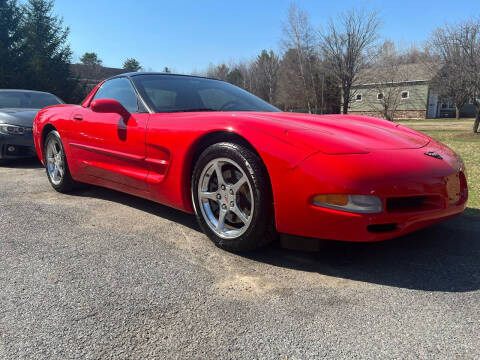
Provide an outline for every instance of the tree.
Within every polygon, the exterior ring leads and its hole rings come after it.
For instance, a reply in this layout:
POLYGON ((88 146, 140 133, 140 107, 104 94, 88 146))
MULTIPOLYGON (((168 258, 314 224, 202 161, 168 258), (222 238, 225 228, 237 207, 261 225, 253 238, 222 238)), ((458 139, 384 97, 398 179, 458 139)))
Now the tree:
POLYGON ((16 0, 0 0, 0 88, 22 87, 22 83, 19 81, 18 76, 21 72, 23 60, 24 61, 20 30, 21 12, 17 4, 16 0))
POLYGON ((305 109, 307 100, 305 97, 305 84, 302 77, 298 75, 299 71, 299 57, 296 52, 296 49, 290 49, 284 53, 283 57, 280 63, 278 85, 276 97, 277 103, 285 111, 297 109, 305 109))
POLYGON ((213 78, 226 81, 227 80, 227 76, 229 73, 229 68, 226 64, 222 63, 222 64, 216 66, 212 64, 210 64, 208 69, 207 72, 207 76, 213 78))
MULTIPOLYGON (((305 96, 304 85, 303 79, 299 75, 299 57, 296 53, 296 49, 291 49, 285 52, 280 62, 280 66, 278 72, 278 81, 274 104, 286 111, 293 110, 308 109, 305 96)), ((335 113, 339 111, 340 93, 336 80, 327 70, 322 62, 316 57, 309 60, 312 65, 312 73, 310 77, 311 91, 312 95, 311 100, 314 105, 313 112, 318 113, 335 113)))
POLYGON ((256 72, 258 95, 265 100, 273 104, 274 102, 274 96, 276 92, 278 80, 278 73, 280 66, 280 61, 278 56, 271 49, 269 53, 265 50, 263 50, 256 60, 254 64, 256 72))
POLYGON ((237 86, 242 87, 244 83, 242 73, 239 68, 235 67, 232 71, 229 72, 226 78, 226 81, 232 84, 237 86))
POLYGON ((70 72, 70 66, 72 54, 68 41, 69 30, 68 27, 63 27, 63 20, 52 13, 53 7, 53 0, 29 0, 22 8, 24 16, 21 28, 25 54, 27 60, 25 66, 23 73, 29 88, 37 90, 42 90, 52 92, 66 100, 70 99, 77 85, 70 72))
POLYGON ((467 65, 463 47, 459 39, 459 29, 449 26, 443 28, 439 28, 433 32, 430 41, 432 49, 439 55, 442 60, 442 66, 431 82, 432 87, 437 91, 440 98, 445 102, 454 101, 456 110, 456 119, 460 119, 460 110, 471 98, 471 90, 470 86, 471 76, 467 71, 467 65))
MULTIPOLYGON (((248 91, 257 95, 258 97, 257 85, 256 87, 257 81, 255 71, 254 60, 250 60, 248 61, 231 61, 228 66, 226 65, 228 69, 233 69, 227 74, 226 81, 227 81, 248 91)), ((203 75, 216 77, 218 75, 217 72, 219 68, 212 65, 210 65, 208 70, 202 73, 205 74, 203 75)))
POLYGON ((169 69, 166 65, 163 70, 164 73, 171 73, 171 69, 169 69))
POLYGON ((470 86, 471 98, 476 108, 476 117, 473 126, 473 132, 478 133, 480 122, 480 19, 466 21, 460 24, 460 31, 459 40, 464 51, 465 59, 465 66, 464 68, 470 76, 470 86))
POLYGON ((136 59, 132 58, 128 58, 123 64, 123 69, 124 69, 130 72, 136 72, 140 70, 142 68, 140 64, 136 59))
POLYGON ((460 108, 471 98, 476 108, 476 117, 473 127, 473 132, 477 134, 480 123, 480 102, 478 98, 480 91, 480 19, 464 21, 454 25, 448 24, 445 27, 437 29, 433 34, 430 41, 432 47, 443 63, 443 67, 436 80, 439 88, 451 99, 455 100, 457 109, 457 116, 460 108))
POLYGON ((339 15, 337 24, 331 19, 325 32, 321 33, 320 48, 328 69, 336 78, 342 90, 343 101, 342 110, 344 114, 348 113, 349 104, 355 96, 355 92, 352 87, 359 73, 366 68, 369 59, 369 55, 372 51, 378 36, 378 31, 380 24, 376 11, 368 13, 363 10, 352 10, 339 15))
POLYGON ((307 13, 296 6, 293 2, 290 6, 286 23, 283 24, 283 35, 282 46, 286 52, 293 48, 296 51, 289 53, 297 57, 296 62, 290 62, 290 64, 295 66, 297 74, 301 81, 304 102, 309 112, 317 112, 318 105, 316 101, 315 86, 314 87, 313 61, 317 58, 315 50, 316 34, 311 25, 307 13))
POLYGON ((102 60, 98 58, 98 55, 94 52, 87 52, 83 54, 83 55, 80 59, 81 63, 88 66, 101 66, 103 62, 102 60))

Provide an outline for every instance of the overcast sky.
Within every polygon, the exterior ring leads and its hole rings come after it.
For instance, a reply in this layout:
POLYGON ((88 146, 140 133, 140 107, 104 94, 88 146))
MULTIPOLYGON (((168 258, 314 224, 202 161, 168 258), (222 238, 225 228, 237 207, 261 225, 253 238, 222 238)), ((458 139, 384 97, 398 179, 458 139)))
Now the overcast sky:
MULTIPOLYGON (((80 1, 56 0, 55 11, 71 29, 70 41, 76 60, 85 52, 96 52, 103 61, 105 66, 120 67, 126 58, 135 56, 145 68, 160 71, 166 66, 176 71, 185 73, 206 68, 210 62, 215 63, 232 59, 248 59, 257 54, 263 49, 278 49, 282 25, 287 13, 290 0, 177 0, 173 1, 153 0, 84 0, 80 1)), ((381 35, 403 45, 415 43, 421 46, 432 30, 448 21, 454 21, 480 14, 479 0, 434 1, 412 0, 385 1, 377 0, 343 0, 339 1, 309 0, 298 0, 297 4, 309 14, 312 24, 319 28, 338 13, 349 9, 363 7, 379 10, 383 23, 381 35)))

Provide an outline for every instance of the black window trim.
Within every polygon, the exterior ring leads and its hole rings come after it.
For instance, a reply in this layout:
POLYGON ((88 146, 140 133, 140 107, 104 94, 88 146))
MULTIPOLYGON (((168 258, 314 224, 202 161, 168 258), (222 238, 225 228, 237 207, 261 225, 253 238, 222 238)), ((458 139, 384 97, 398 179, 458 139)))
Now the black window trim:
POLYGON ((130 78, 129 76, 117 76, 104 80, 92 96, 90 101, 87 107, 90 108, 91 102, 94 101, 97 94, 100 89, 108 82, 112 80, 120 79, 124 78, 127 79, 132 87, 137 98, 138 112, 135 113, 147 113, 152 114, 153 112, 149 106, 147 104, 141 95, 133 82, 130 78))

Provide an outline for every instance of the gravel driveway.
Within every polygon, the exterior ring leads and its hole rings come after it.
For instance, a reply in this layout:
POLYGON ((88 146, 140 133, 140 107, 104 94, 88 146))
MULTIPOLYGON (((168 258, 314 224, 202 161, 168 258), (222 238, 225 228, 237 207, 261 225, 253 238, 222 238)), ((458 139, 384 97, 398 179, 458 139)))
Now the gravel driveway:
POLYGON ((69 195, 57 194, 49 185, 43 169, 36 161, 24 161, 0 169, 0 359, 95 359, 99 358, 160 359, 253 359, 369 358, 480 358, 480 216, 460 216, 445 223, 396 240, 373 244, 325 243, 319 253, 305 253, 282 249, 277 245, 246 256, 234 255, 215 248, 198 229, 194 217, 151 202, 105 189, 90 187, 69 195))

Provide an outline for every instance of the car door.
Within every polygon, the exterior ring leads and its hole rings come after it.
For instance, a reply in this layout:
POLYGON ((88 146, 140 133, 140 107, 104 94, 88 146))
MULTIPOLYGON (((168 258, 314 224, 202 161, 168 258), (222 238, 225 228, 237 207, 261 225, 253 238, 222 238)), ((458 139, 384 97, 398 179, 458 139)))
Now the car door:
POLYGON ((145 160, 146 149, 145 144, 146 125, 150 114, 142 110, 137 94, 128 78, 115 78, 105 82, 99 89, 92 99, 114 99, 121 103, 130 114, 127 119, 116 113, 96 113, 89 107, 79 109, 72 114, 73 134, 70 144, 71 150, 81 170, 82 175, 92 178, 94 183, 98 183, 129 192, 147 191, 146 180, 148 172, 145 160))

